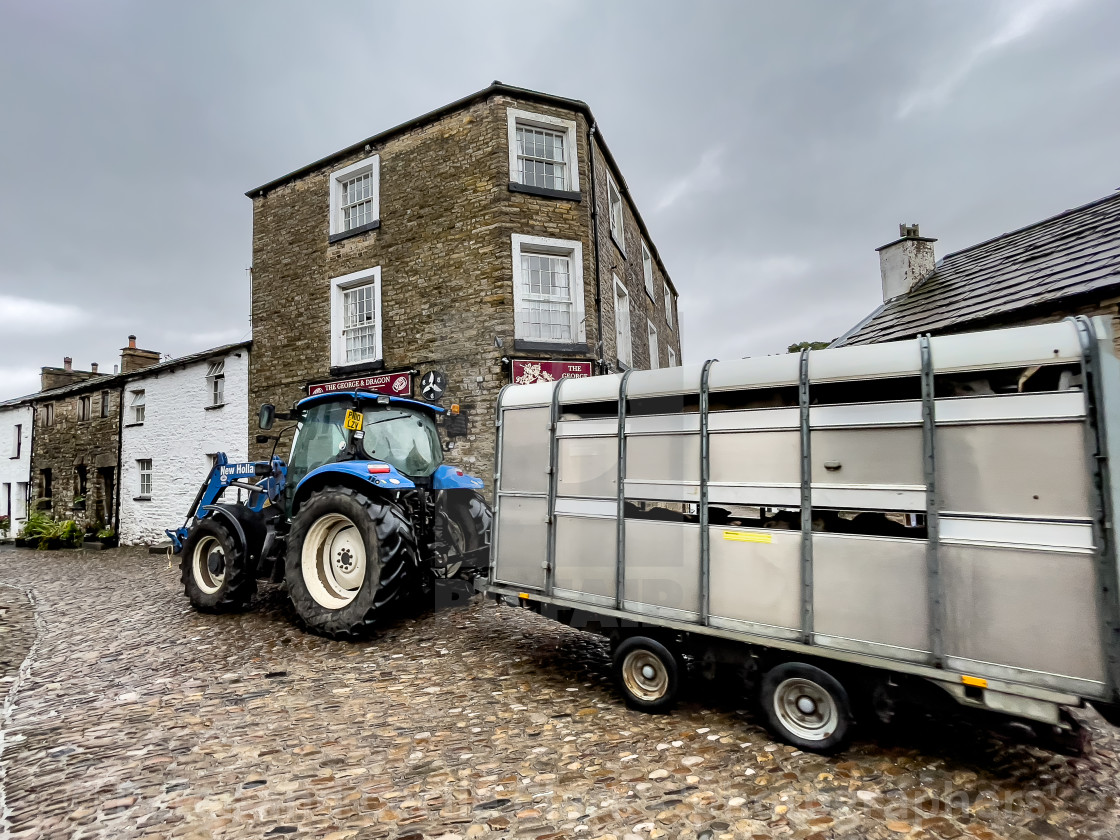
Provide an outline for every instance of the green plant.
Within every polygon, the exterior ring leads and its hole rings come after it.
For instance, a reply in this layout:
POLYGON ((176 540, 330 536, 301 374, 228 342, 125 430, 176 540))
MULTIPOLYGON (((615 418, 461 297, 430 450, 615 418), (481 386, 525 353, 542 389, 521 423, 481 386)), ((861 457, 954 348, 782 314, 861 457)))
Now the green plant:
POLYGON ((0 516, 0 534, 6 535, 9 533, 11 525, 10 517, 8 515, 0 516))
POLYGON ((29 515, 28 519, 20 533, 22 538, 38 541, 36 547, 40 550, 78 547, 81 543, 83 535, 82 528, 73 520, 55 521, 49 516, 41 512, 34 512, 29 515))
POLYGON ((29 514, 18 536, 27 539, 33 539, 41 537, 45 530, 49 529, 54 523, 51 517, 46 513, 40 510, 35 510, 29 514))
POLYGON ((112 528, 105 527, 98 530, 96 534, 97 539, 101 540, 105 540, 113 538, 116 535, 112 528))

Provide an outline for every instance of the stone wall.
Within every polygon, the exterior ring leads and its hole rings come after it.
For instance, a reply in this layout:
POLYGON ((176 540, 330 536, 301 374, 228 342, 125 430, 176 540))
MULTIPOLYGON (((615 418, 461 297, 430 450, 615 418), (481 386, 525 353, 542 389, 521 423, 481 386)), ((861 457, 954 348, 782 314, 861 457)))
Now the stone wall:
POLYGON ((29 404, 0 408, 0 515, 10 515, 12 523, 11 535, 15 535, 25 518, 27 501, 26 492, 30 480, 33 439, 33 410, 29 404), (18 452, 16 445, 16 426, 21 428, 18 452))
POLYGON ((244 419, 248 398, 249 348, 244 346, 224 354, 170 367, 164 366, 150 374, 130 377, 124 392, 144 388, 146 401, 144 423, 124 423, 121 446, 121 481, 120 540, 126 544, 152 544, 166 541, 164 530, 180 526, 210 468, 210 455, 224 451, 232 463, 247 459, 247 437, 244 419), (224 358, 224 405, 213 407, 207 370, 211 361, 224 358), (140 459, 152 460, 152 486, 147 498, 141 498, 139 463, 140 459))

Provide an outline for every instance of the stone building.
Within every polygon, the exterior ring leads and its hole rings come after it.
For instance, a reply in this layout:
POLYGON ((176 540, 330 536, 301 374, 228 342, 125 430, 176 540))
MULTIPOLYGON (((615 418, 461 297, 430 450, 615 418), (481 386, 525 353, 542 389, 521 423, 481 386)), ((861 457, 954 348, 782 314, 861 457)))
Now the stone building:
POLYGON ((219 347, 152 366, 124 377, 125 414, 123 418, 120 457, 120 541, 127 544, 154 544, 167 540, 163 530, 178 527, 214 463, 216 453, 224 451, 231 462, 244 461, 247 455, 247 439, 244 419, 248 398, 249 341, 219 347))
MULTIPOLYGON (((1070 315, 1106 315, 1113 318, 1114 327, 1120 326, 1120 190, 1109 196, 935 260, 934 239, 921 236, 917 225, 900 225, 900 238, 878 249, 884 302, 873 312, 834 342, 835 346, 905 339, 924 333, 956 333, 1061 320, 1070 315)), ((1120 348, 1120 329, 1115 329, 1118 352, 1120 348)))
MULTIPOLYGON (((495 83, 484 90, 357 143, 248 192, 253 204, 253 352, 250 365, 249 427, 255 430, 256 406, 264 401, 286 406, 323 387, 360 387, 461 405, 464 417, 447 458, 491 481, 496 397, 504 383, 681 363, 675 289, 589 107, 582 102, 495 83)), ((267 456, 265 445, 252 445, 252 458, 267 456)))

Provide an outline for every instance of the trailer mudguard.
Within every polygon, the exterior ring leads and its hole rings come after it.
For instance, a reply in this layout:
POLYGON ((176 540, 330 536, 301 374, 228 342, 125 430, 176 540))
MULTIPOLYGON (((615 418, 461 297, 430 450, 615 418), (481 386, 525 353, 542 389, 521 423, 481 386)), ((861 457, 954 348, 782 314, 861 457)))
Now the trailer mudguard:
POLYGON ((481 490, 484 486, 482 479, 467 474, 461 469, 445 464, 437 468, 432 477, 434 490, 468 489, 481 490))

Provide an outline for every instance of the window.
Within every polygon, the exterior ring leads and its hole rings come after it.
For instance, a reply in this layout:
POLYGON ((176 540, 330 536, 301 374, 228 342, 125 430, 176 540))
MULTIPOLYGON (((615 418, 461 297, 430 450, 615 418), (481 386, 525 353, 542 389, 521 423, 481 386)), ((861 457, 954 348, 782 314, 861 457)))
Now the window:
POLYGON ((40 498, 48 500, 52 498, 52 471, 49 467, 41 470, 40 475, 40 498))
POLYGON ((673 367, 677 366, 677 359, 676 354, 673 348, 670 345, 667 349, 667 367, 673 367))
POLYGON ((659 362, 657 334, 656 329, 651 321, 647 320, 649 348, 650 369, 656 369, 660 367, 659 362))
POLYGON ((21 457, 22 445, 22 424, 14 424, 13 434, 12 459, 17 459, 21 457))
POLYGON ((42 424, 45 426, 52 426, 54 423, 54 403, 48 403, 43 406, 42 415, 42 424))
POLYGON ((612 275, 615 294, 615 318, 617 358, 620 363, 628 366, 632 366, 632 342, 630 326, 629 297, 622 283, 616 275, 612 275))
POLYGON ((379 266, 333 279, 331 283, 332 293, 331 317, 332 333, 332 365, 338 366, 377 361, 382 358, 380 304, 381 276, 379 266))
POLYGON ((211 406, 220 406, 224 404, 224 360, 216 360, 210 362, 206 373, 210 403, 211 406))
POLYGON ((330 177, 330 221, 329 232, 332 238, 375 228, 379 220, 379 156, 375 155, 332 173, 330 177))
POLYGON ((580 242, 513 234, 512 241, 515 308, 516 312, 515 337, 522 340, 561 343, 578 343, 587 340, 583 321, 584 291, 582 268, 582 246, 580 242))
POLYGON ((507 114, 509 148, 510 182, 539 189, 566 192, 579 192, 578 169, 575 157, 576 141, 576 125, 575 121, 509 108, 507 114))
POLYGON ((623 222, 623 209, 621 195, 619 190, 609 172, 607 177, 608 187, 608 195, 610 228, 612 236, 620 249, 625 253, 625 244, 623 222))
POLYGON ((83 464, 75 466, 75 489, 74 493, 75 501, 84 500, 87 494, 88 485, 87 474, 87 467, 83 464))
POLYGON ((652 255, 644 239, 642 242, 642 256, 645 290, 651 300, 655 300, 655 285, 652 255))
POLYGON ((665 313, 666 323, 671 331, 673 327, 673 297, 667 281, 663 286, 665 309, 665 313))
POLYGON ((142 459, 137 461, 139 472, 139 497, 150 497, 152 492, 152 459, 142 459))
POLYGON ((88 421, 92 415, 92 395, 78 397, 77 404, 77 419, 80 421, 88 421))
POLYGON ((131 392, 131 400, 130 404, 131 414, 131 422, 137 424, 145 422, 146 408, 146 396, 144 390, 135 390, 131 392))
POLYGON ((102 390, 100 396, 100 418, 106 418, 109 416, 110 408, 110 391, 106 390, 102 390))

